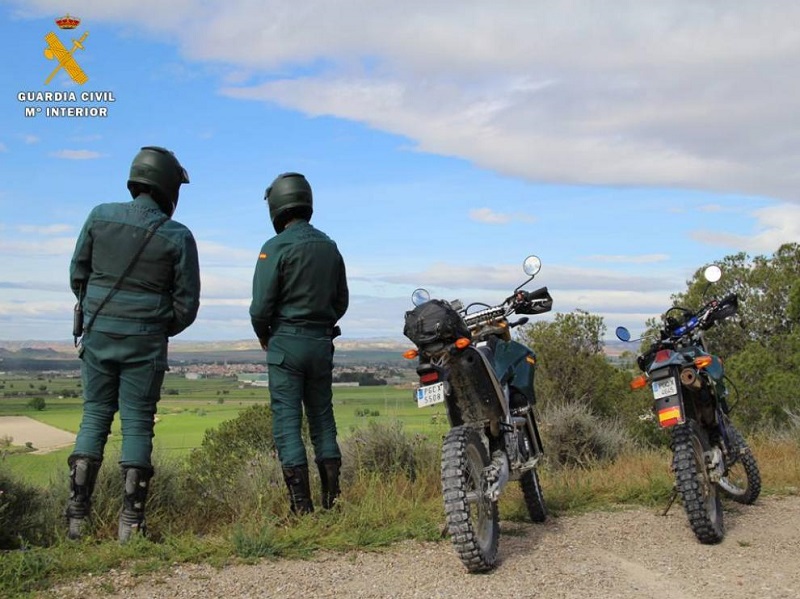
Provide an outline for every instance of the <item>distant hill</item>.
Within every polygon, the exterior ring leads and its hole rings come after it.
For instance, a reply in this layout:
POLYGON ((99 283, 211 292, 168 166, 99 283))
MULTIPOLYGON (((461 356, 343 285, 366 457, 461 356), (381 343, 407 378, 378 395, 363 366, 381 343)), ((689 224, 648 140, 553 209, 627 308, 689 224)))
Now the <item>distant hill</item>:
MULTIPOLYGON (((25 370, 68 370, 81 368, 72 341, 0 341, 0 371, 25 370)), ((172 340, 170 344, 170 364, 226 363, 264 363, 265 355, 256 341, 186 341, 172 340)), ((390 339, 336 339, 335 363, 339 365, 366 364, 401 365, 406 363, 401 354, 410 346, 399 341, 390 339)))
MULTIPOLYGON (((21 370, 68 370, 81 368, 72 341, 0 341, 0 371, 21 370)), ((255 341, 247 340, 225 341, 188 341, 172 340, 170 344, 170 364, 230 363, 263 363, 266 356, 255 341)), ((335 363, 340 366, 358 365, 406 366, 410 363, 401 356, 404 351, 411 348, 410 342, 390 338, 356 339, 341 339, 336 340, 335 363)), ((605 352, 611 358, 616 358, 625 351, 637 352, 638 345, 609 340, 605 346, 605 352)))

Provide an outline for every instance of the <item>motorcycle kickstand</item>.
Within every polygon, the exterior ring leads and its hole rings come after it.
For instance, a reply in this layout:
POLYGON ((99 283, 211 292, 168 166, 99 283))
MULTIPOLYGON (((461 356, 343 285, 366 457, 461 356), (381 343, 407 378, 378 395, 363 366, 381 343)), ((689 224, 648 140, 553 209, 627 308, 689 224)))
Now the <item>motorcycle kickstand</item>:
POLYGON ((666 507, 662 514, 661 515, 665 517, 671 508, 676 498, 677 498, 678 492, 677 488, 673 488, 673 490, 666 507))

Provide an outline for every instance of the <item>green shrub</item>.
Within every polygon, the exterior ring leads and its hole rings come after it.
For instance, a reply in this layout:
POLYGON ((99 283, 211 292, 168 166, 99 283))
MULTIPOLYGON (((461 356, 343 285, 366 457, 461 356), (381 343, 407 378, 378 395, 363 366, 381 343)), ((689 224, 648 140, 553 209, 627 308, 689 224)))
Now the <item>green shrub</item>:
POLYGON ((425 464, 439 459, 438 446, 428 442, 424 437, 407 435, 403 430, 402 423, 398 421, 388 424, 381 424, 371 421, 366 428, 355 430, 341 445, 343 457, 342 476, 347 481, 353 480, 358 472, 379 473, 404 473, 413 479, 425 464))
POLYGON ((542 428, 543 440, 546 455, 551 462, 559 466, 567 466, 590 467, 599 461, 613 460, 632 444, 630 439, 624 428, 615 421, 598 417, 589 407, 582 403, 573 402, 556 405, 551 405, 543 416, 542 420, 544 424, 542 428))
POLYGON ((34 397, 27 402, 27 406, 35 410, 40 411, 44 410, 46 407, 46 402, 44 398, 40 397, 34 397))
POLYGON ((52 529, 49 525, 48 518, 48 495, 46 491, 42 491, 19 480, 11 474, 5 466, 0 461, 0 550, 14 549, 28 546, 32 544, 37 545, 49 544, 52 540, 52 529))
MULTIPOLYGON (((267 404, 256 404, 240 412, 237 418, 222 423, 216 428, 206 431, 202 444, 188 456, 187 491, 196 503, 196 511, 206 514, 206 518, 221 519, 230 518, 236 514, 243 501, 252 501, 242 496, 246 493, 240 487, 242 482, 262 477, 265 470, 274 472, 276 463, 274 442, 272 432, 272 413, 267 404)), ((264 482, 267 487, 274 483, 264 482)), ((269 478, 274 479, 272 473, 269 478)))

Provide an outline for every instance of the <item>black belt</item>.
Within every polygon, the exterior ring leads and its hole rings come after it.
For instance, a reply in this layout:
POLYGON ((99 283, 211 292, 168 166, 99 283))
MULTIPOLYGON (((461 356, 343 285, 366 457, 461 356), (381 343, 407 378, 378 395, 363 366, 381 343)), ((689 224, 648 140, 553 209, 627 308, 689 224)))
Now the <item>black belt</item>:
POLYGON ((330 327, 307 325, 290 325, 280 324, 274 329, 273 334, 303 334, 317 336, 325 336, 333 338, 341 334, 340 328, 338 326, 330 327))

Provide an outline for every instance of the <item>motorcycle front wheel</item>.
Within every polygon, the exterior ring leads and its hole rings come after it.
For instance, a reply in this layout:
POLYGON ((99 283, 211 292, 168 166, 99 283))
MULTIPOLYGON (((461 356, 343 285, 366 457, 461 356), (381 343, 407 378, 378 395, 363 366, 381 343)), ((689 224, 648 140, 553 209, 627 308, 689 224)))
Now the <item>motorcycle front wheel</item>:
POLYGON ((542 490, 537 471, 535 468, 523 473, 520 479, 520 484, 522 489, 525 502, 531 520, 536 523, 546 522, 547 512, 542 490))
POLYGON ((726 473, 720 481, 719 486, 727 496, 735 502, 748 505, 754 503, 760 493, 761 487, 760 471, 752 451, 741 434, 728 422, 725 427, 728 434, 729 450, 731 463, 727 465, 726 473))
POLYGON ((451 429, 445 438, 442 451, 441 474, 447 527, 456 551, 467 570, 471 572, 487 571, 493 568, 496 560, 499 538, 499 516, 496 502, 488 499, 483 492, 482 475, 484 468, 489 465, 488 453, 477 430, 470 427, 461 426, 451 429))
POLYGON ((719 543, 724 537, 723 515, 720 494, 717 487, 710 478, 706 461, 709 444, 705 432, 692 420, 673 428, 673 466, 677 491, 681 499, 692 530, 699 541, 705 544, 719 543))

